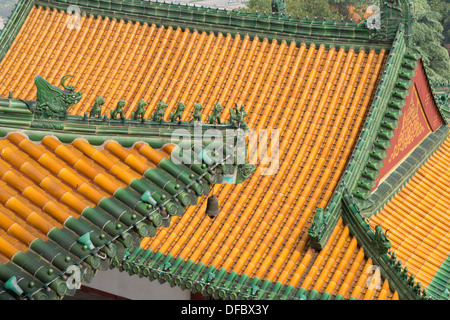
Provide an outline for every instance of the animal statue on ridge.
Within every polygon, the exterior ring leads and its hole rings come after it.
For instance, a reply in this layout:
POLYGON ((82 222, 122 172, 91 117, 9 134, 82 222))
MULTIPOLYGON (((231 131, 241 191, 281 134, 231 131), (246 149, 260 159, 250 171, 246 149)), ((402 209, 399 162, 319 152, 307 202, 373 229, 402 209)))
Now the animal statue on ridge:
POLYGON ((95 99, 94 105, 91 108, 89 116, 92 117, 94 117, 101 118, 101 114, 102 110, 101 107, 105 102, 104 98, 100 95, 95 99))
POLYGON ((163 99, 159 104, 158 104, 155 112, 153 113, 152 118, 153 121, 162 123, 164 120, 165 111, 164 110, 167 106, 163 99))
POLYGON ((37 90, 37 98, 36 111, 42 113, 46 117, 58 116, 60 117, 66 115, 69 108, 79 102, 82 97, 82 93, 75 91, 74 86, 66 86, 65 81, 70 77, 74 77, 71 75, 67 75, 61 78, 61 85, 67 90, 62 90, 61 88, 52 85, 40 75, 37 75, 34 80, 37 90))
POLYGON ((222 123, 220 118, 223 107, 218 103, 214 106, 212 114, 208 117, 208 119, 210 124, 222 124, 222 123))
POLYGON ((182 114, 186 107, 183 103, 179 102, 177 106, 176 112, 172 113, 170 113, 170 119, 173 123, 174 122, 178 120, 178 123, 181 123, 182 118, 182 114))
POLYGON ((110 111, 110 114, 112 119, 116 119, 117 117, 117 115, 119 115, 121 120, 124 120, 123 109, 123 108, 126 104, 126 101, 122 100, 119 100, 117 104, 115 109, 110 111))
POLYGON ((139 120, 140 118, 142 122, 143 121, 146 119, 144 117, 145 111, 144 107, 148 104, 142 99, 138 102, 138 103, 136 111, 133 114, 133 119, 135 120, 139 120))
POLYGON ((192 118, 189 122, 191 124, 195 123, 193 122, 201 121, 202 114, 201 111, 203 107, 202 106, 200 103, 194 103, 194 112, 192 118))

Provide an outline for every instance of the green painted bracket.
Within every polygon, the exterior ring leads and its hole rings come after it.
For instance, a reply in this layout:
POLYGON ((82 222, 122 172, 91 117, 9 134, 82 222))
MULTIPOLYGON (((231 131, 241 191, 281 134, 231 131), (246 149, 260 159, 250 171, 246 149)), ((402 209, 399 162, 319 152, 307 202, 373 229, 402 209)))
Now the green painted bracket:
POLYGON ((18 277, 14 276, 12 277, 6 281, 3 287, 8 290, 14 293, 19 296, 22 295, 23 291, 19 285, 18 286, 17 278, 18 277))
POLYGON ((79 238, 78 239, 77 241, 82 244, 88 247, 89 250, 93 250, 95 247, 90 238, 90 233, 85 233, 84 235, 79 238))

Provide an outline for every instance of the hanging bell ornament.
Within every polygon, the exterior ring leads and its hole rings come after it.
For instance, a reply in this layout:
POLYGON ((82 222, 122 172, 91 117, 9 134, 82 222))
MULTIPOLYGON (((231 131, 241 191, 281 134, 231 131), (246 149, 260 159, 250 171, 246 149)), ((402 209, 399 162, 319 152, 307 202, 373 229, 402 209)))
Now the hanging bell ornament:
POLYGON ((219 206, 219 202, 218 198, 214 195, 213 195, 209 197, 207 201, 207 205, 205 213, 208 216, 212 219, 216 217, 220 212, 219 206))

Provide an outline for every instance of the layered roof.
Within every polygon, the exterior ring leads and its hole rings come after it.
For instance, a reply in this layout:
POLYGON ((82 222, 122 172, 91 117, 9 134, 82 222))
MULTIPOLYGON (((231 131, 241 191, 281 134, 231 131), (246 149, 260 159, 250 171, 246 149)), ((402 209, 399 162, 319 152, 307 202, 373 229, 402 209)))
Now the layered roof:
MULTIPOLYGON (((208 267, 254 278, 265 279, 299 288, 303 286, 310 291, 314 286, 299 281, 307 274, 314 253, 308 242, 307 229, 310 225, 309 221, 317 207, 325 208, 341 175, 369 103, 379 73, 384 61, 384 52, 377 54, 374 50, 368 53, 331 49, 301 46, 294 59, 282 56, 283 65, 271 64, 273 69, 292 70, 285 76, 265 85, 261 95, 270 96, 270 91, 278 89, 277 82, 282 84, 285 93, 274 99, 274 104, 266 103, 258 104, 249 112, 255 116, 248 121, 251 128, 280 129, 280 168, 273 176, 260 175, 264 165, 258 166, 256 172, 246 183, 235 186, 226 186, 216 191, 222 205, 220 217, 213 221, 199 219, 198 214, 203 211, 201 206, 193 209, 172 228, 158 234, 157 238, 148 242, 142 247, 175 259, 179 257, 208 267), (288 85, 296 80, 293 89, 288 85)), ((240 97, 248 108, 254 107, 243 93, 240 97)), ((317 280, 314 268, 306 281, 317 280)), ((317 284, 316 291, 322 291, 322 284, 317 284)), ((342 234, 342 241, 347 241, 347 236, 342 234)), ((335 233, 343 232, 337 226, 335 233)), ((275 51, 281 47, 273 45, 275 51)))
MULTIPOLYGON (((125 249, 138 244, 141 237, 155 235, 157 227, 169 225, 173 215, 182 215, 187 206, 196 204, 198 197, 209 192, 209 179, 205 179, 205 174, 198 174, 197 168, 180 170, 178 178, 182 175, 193 182, 183 184, 174 174, 173 168, 178 168, 164 151, 157 151, 143 143, 137 144, 135 149, 127 150, 114 141, 109 141, 101 148, 93 146, 83 139, 78 139, 69 145, 62 144, 59 140, 49 135, 36 145, 21 133, 12 133, 0 141, 1 208, 1 237, 0 252, 2 281, 7 282, 18 266, 25 270, 17 274, 21 279, 18 284, 22 291, 15 291, 16 295, 42 298, 49 294, 43 289, 48 285, 59 296, 69 293, 61 279, 67 266, 83 262, 92 270, 108 267, 114 257, 117 264, 125 255, 125 249), (106 265, 100 266, 99 249, 105 254, 100 256, 106 265), (43 274, 36 273, 40 265, 45 266, 43 274), (23 272, 31 273, 24 277, 23 272)), ((2 296, 10 296, 8 292, 2 290, 2 296)))
MULTIPOLYGON (((254 38, 209 33, 144 25, 135 23, 83 16, 80 31, 75 39, 62 31, 69 16, 62 12, 33 8, 22 30, 12 47, 17 46, 19 54, 13 59, 29 65, 27 69, 11 69, 15 64, 5 65, 17 81, 17 85, 6 79, 3 86, 13 90, 19 98, 34 99, 32 77, 21 74, 25 70, 34 70, 51 80, 70 70, 74 70, 75 79, 80 79, 74 85, 81 90, 89 88, 87 98, 68 111, 73 114, 84 114, 98 93, 105 97, 109 107, 118 99, 132 100, 142 98, 150 102, 146 117, 159 100, 169 101, 168 112, 181 100, 191 110, 194 102, 202 103, 208 109, 216 101, 225 106, 225 115, 234 103, 244 104, 249 116, 248 124, 254 129, 279 129, 280 147, 279 170, 273 176, 262 176, 263 165, 259 166, 253 177, 245 184, 225 187, 216 193, 222 203, 221 216, 215 220, 201 219, 204 211, 202 204, 190 210, 188 215, 166 232, 160 232, 155 240, 147 241, 146 249, 200 263, 227 271, 300 287, 301 269, 308 266, 313 253, 307 244, 308 221, 317 207, 325 208, 344 168, 367 110, 385 59, 385 51, 359 50, 311 45, 262 40, 254 38), (74 47, 64 52, 69 56, 60 56, 60 48, 74 47), (30 50, 20 50, 28 43, 30 50), (42 54, 35 52, 33 48, 41 50, 42 54), (298 237, 304 238, 297 244, 298 237), (293 271, 300 268, 298 275, 293 271)), ((309 281, 317 278, 312 270, 309 281)), ((322 285, 317 284, 316 291, 322 291, 322 285)), ((129 108, 124 112, 129 115, 133 109, 129 108)), ((341 241, 348 241, 345 232, 341 241)), ((307 291, 314 288, 305 284, 307 291)))
MULTIPOLYGON (((4 48, 10 45, 0 65, 0 95, 26 100, 36 99, 33 80, 38 74, 53 83, 69 73, 75 76, 66 82, 84 94, 82 100, 67 111, 72 115, 86 118, 99 94, 107 100, 101 114, 107 117, 120 99, 126 101, 124 116, 130 118, 138 101, 143 98, 148 104, 145 114, 147 119, 162 100, 167 101, 166 118, 181 102, 187 105, 181 120, 188 121, 194 113, 194 103, 202 104, 204 122, 216 103, 224 106, 221 118, 226 120, 235 104, 244 105, 250 129, 265 131, 273 142, 266 155, 250 151, 249 162, 258 164, 254 173, 245 183, 217 186, 211 190, 219 198, 222 213, 212 221, 204 215, 206 203, 204 196, 181 217, 174 213, 170 227, 151 231, 151 238, 137 231, 133 248, 127 249, 125 261, 114 261, 123 270, 222 298, 341 299, 393 299, 418 297, 404 288, 405 284, 392 278, 384 251, 374 255, 377 234, 367 229, 362 239, 358 228, 366 228, 359 212, 372 199, 370 191, 382 165, 382 159, 388 147, 412 78, 417 55, 408 48, 409 27, 409 6, 403 0, 399 8, 390 7, 382 12, 386 25, 381 31, 369 30, 365 24, 299 20, 290 17, 255 15, 140 1, 91 3, 79 0, 69 3, 80 5, 83 14, 78 22, 65 12, 66 1, 22 2, 22 14, 12 18, 24 22, 20 31, 10 26, 0 42, 4 48), (266 174, 270 164, 274 166, 273 174, 266 174), (341 211, 351 213, 341 219, 341 211)), ((161 161, 172 163, 169 156, 176 147, 167 145, 159 152, 139 140, 137 129, 127 141, 126 148, 113 140, 96 147, 81 138, 62 143, 43 130, 37 146, 59 165, 48 168, 39 162, 41 153, 18 149, 31 142, 16 132, 3 139, 4 189, 19 192, 5 195, 5 203, 12 197, 23 197, 24 190, 42 189, 44 200, 58 201, 55 207, 82 215, 82 207, 112 208, 103 199, 117 196, 113 186, 138 192, 131 204, 141 203, 146 189, 136 182, 152 177, 161 189, 166 185, 146 171, 155 171, 175 185, 180 177, 158 169, 161 161), (70 165, 75 169, 73 181, 62 173, 70 165), (13 178, 29 176, 21 184, 13 178), (91 194, 82 191, 89 186, 96 191, 91 194), (118 160, 115 166, 108 161, 110 157, 118 160), (35 174, 30 173, 30 168, 38 168, 35 174)), ((193 197, 194 201, 183 200, 186 207, 209 191, 208 168, 188 167, 181 170, 191 178, 199 178, 208 188, 195 187, 186 182, 186 196, 193 197)), ((4 262, 26 247, 5 233, 4 262)), ((75 135, 88 135, 86 127, 72 127, 75 135)), ((33 195, 23 201, 38 201, 42 210, 47 202, 33 195)), ((14 221, 12 212, 3 225, 8 231, 14 221)), ((61 229, 67 215, 53 217, 61 229)), ((4 131, 16 131, 13 121, 4 131)), ((45 232, 39 229, 33 232, 45 238, 45 232)))

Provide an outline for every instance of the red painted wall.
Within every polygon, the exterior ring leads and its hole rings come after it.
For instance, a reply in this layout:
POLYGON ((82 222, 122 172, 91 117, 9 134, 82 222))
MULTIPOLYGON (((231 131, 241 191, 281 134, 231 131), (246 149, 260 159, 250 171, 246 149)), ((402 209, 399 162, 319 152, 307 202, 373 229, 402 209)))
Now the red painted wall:
POLYGON ((426 76, 424 67, 421 60, 418 60, 419 66, 415 69, 416 75, 413 79, 413 81, 416 87, 418 95, 426 116, 429 124, 433 132, 443 124, 444 124, 444 121, 438 110, 438 108, 433 98, 430 86, 426 76))
POLYGON ((406 103, 402 110, 402 116, 398 119, 399 125, 394 131, 394 136, 391 140, 391 145, 387 150, 387 156, 383 161, 383 167, 379 170, 380 176, 375 180, 376 186, 372 191, 373 193, 380 181, 384 179, 429 133, 434 131, 442 125, 444 121, 439 112, 432 95, 421 60, 419 60, 419 66, 415 69, 416 75, 412 80, 413 84, 409 89, 409 94, 405 100, 406 103))

